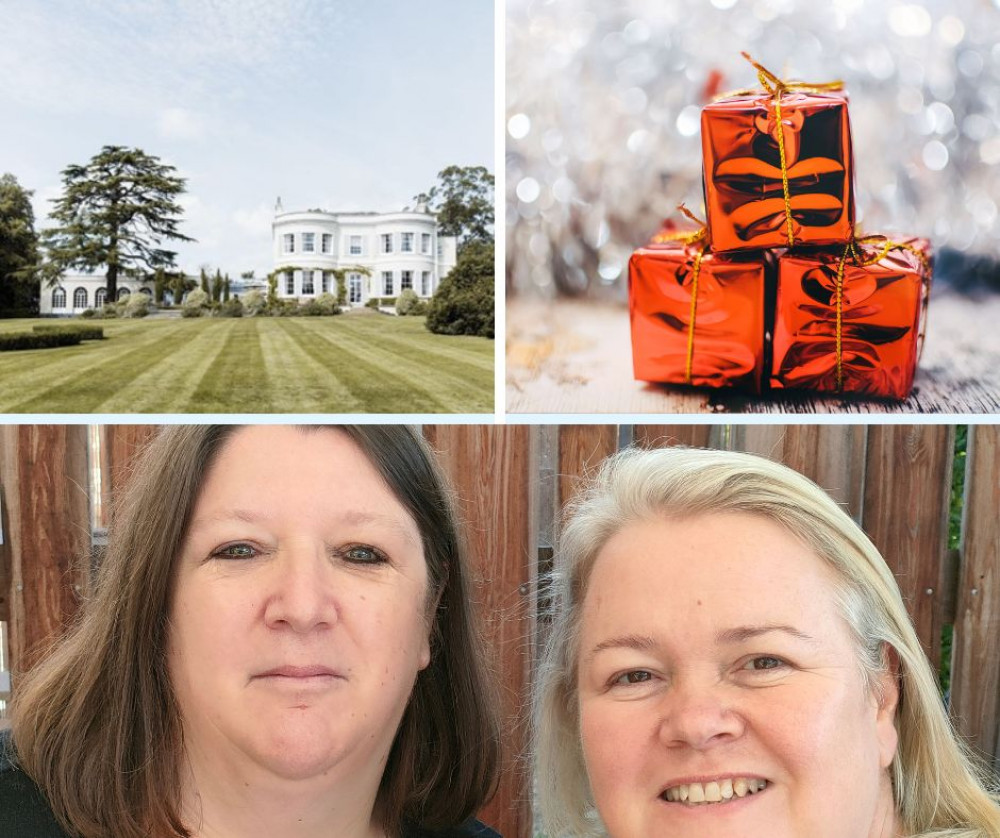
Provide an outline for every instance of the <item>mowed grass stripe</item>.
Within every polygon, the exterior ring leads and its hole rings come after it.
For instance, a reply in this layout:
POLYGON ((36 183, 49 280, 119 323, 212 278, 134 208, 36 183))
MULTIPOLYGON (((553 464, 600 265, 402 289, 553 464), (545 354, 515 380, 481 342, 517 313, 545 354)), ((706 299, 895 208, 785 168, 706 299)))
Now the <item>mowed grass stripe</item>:
POLYGON ((212 357, 212 363, 204 368, 192 388, 185 410, 192 413, 248 412, 258 412, 270 405, 270 388, 260 344, 260 337, 256 320, 233 320, 219 351, 212 357))
POLYGON ((452 412, 479 412, 492 410, 492 369, 483 370, 477 366, 466 364, 447 356, 434 356, 404 342, 399 345, 394 341, 382 339, 378 332, 366 334, 330 328, 321 331, 318 323, 315 331, 328 341, 343 350, 345 346, 366 347, 366 359, 375 364, 393 363, 393 373, 409 381, 413 387, 432 393, 438 402, 446 405, 445 409, 452 412))
POLYGON ((399 366, 403 360, 396 355, 388 355, 378 352, 369 344, 359 343, 350 335, 336 329, 325 332, 314 329, 303 329, 300 324, 293 325, 288 321, 282 324, 286 331, 296 328, 296 338, 300 346, 318 362, 327 366, 358 402, 358 406, 353 412, 375 413, 396 412, 434 413, 451 411, 448 403, 437 398, 407 375, 400 375, 399 366), (338 340, 331 340, 330 335, 337 335, 338 340))
POLYGON ((20 357, 11 360, 20 361, 20 371, 9 377, 1 364, 0 410, 7 412, 50 412, 89 413, 96 412, 99 405, 129 385, 152 364, 180 349, 190 339, 180 323, 155 323, 145 330, 138 323, 134 328, 114 329, 104 341, 84 342, 81 346, 3 354, 20 357))
POLYGON ((477 379, 483 372, 492 378, 493 362, 493 345, 482 346, 481 340, 470 344, 467 338, 456 336, 438 336, 427 331, 424 325, 424 318, 405 318, 405 331, 384 328, 384 317, 362 317, 344 317, 343 328, 363 340, 376 340, 383 348, 396 350, 404 357, 419 359, 436 367, 446 368, 454 374, 467 379, 477 379), (480 354, 469 352, 470 347, 480 354))
POLYGON ((167 354, 156 352, 157 358, 148 357, 149 367, 131 382, 127 389, 119 391, 98 406, 94 412, 154 412, 173 413, 202 411, 188 407, 193 395, 209 369, 213 367, 228 342, 228 336, 233 332, 236 320, 219 320, 196 324, 190 321, 177 321, 172 331, 181 341, 167 354))

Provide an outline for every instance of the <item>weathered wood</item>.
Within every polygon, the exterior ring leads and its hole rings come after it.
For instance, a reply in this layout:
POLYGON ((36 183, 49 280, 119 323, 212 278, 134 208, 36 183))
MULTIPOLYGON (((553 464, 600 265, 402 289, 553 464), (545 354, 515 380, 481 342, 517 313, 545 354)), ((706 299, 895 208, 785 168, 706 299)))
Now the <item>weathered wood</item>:
POLYGON ((617 450, 618 442, 618 428, 614 425, 560 425, 558 429, 558 508, 563 508, 573 497, 584 479, 595 471, 601 462, 617 450))
POLYGON ((10 550, 10 637, 11 669, 15 675, 28 669, 61 633, 77 609, 81 569, 90 547, 90 528, 87 489, 87 439, 85 425, 25 425, 0 428, 3 452, 0 479, 4 488, 8 527, 4 535, 10 550))
POLYGON ((105 512, 101 525, 107 526, 116 494, 122 490, 128 481, 136 458, 156 435, 159 429, 156 425, 119 424, 101 426, 102 506, 105 512))
POLYGON ((855 520, 860 520, 864 489, 866 428, 861 425, 733 425, 730 435, 731 448, 761 455, 785 464, 813 480, 831 495, 838 503, 843 504, 855 520))
POLYGON ((947 584, 944 575, 948 533, 948 514, 955 429, 944 425, 873 425, 868 430, 868 455, 862 526, 893 570, 925 651, 935 667, 939 664, 941 633, 947 584))
POLYGON ((720 431, 724 431, 725 426, 701 424, 667 424, 661 425, 643 424, 634 426, 634 441, 636 445, 646 448, 655 448, 676 445, 682 445, 694 447, 718 447, 720 431))
POLYGON ((974 425, 969 427, 965 508, 963 527, 963 564, 959 586, 953 657, 951 710, 961 734, 977 750, 989 756, 994 766, 1000 770, 1000 425, 974 425))
POLYGON ((995 325, 1000 319, 1000 293, 975 300, 955 293, 940 293, 932 297, 925 349, 916 375, 914 393, 904 402, 777 392, 761 398, 725 391, 650 384, 634 381, 628 311, 624 305, 569 299, 551 301, 518 296, 506 300, 506 406, 509 413, 618 414, 689 413, 833 413, 854 415, 918 413, 1000 414, 1000 332, 995 325))
POLYGON ((505 836, 528 838, 531 828, 531 798, 526 756, 527 739, 523 713, 533 652, 535 626, 530 597, 535 584, 534 536, 532 530, 531 428, 524 426, 484 426, 442 425, 425 427, 424 433, 439 453, 440 460, 457 493, 459 513, 463 521, 475 576, 474 597, 484 618, 487 648, 495 657, 494 667, 504 715, 504 754, 500 790, 481 816, 505 836))

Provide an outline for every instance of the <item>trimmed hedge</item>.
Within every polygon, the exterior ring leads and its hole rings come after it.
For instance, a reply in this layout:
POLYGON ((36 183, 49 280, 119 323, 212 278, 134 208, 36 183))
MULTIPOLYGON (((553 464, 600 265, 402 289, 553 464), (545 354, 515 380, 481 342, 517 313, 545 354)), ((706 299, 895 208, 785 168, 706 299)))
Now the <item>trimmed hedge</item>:
POLYGON ((64 346, 79 345, 82 340, 80 333, 63 331, 52 331, 50 332, 32 332, 0 334, 0 351, 7 351, 50 348, 64 346))
POLYGON ((62 333, 79 334, 82 340, 104 340, 104 335, 103 326, 98 326, 86 325, 74 323, 65 325, 61 324, 46 324, 36 325, 32 327, 32 331, 37 334, 62 333))

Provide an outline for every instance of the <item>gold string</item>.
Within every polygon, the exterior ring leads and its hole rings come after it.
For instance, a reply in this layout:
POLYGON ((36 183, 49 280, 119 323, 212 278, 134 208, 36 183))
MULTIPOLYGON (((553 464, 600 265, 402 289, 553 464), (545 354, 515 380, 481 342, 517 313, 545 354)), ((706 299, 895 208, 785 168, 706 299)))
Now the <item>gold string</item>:
POLYGON ((702 259, 705 252, 705 246, 701 245, 697 251, 693 266, 692 288, 686 359, 686 370, 685 377, 686 383, 691 384, 692 380, 693 355, 695 326, 697 306, 698 281, 702 259))

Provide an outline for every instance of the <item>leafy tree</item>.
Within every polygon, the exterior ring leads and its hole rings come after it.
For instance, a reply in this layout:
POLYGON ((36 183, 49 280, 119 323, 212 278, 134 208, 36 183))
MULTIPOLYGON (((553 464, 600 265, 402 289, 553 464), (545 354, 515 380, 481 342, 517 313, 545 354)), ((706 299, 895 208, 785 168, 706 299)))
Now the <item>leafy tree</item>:
POLYGON ((220 269, 217 269, 215 274, 211 281, 211 297, 213 302, 220 302, 224 283, 224 280, 220 269))
POLYGON ((185 190, 185 180, 175 175, 175 169, 141 150, 115 146, 106 146, 85 165, 71 165, 63 170, 63 196, 56 200, 52 217, 59 225, 43 231, 43 240, 48 253, 47 274, 51 280, 69 268, 92 270, 105 266, 108 300, 116 300, 118 275, 173 267, 177 253, 160 246, 165 240, 194 241, 178 231, 182 209, 176 200, 185 190))
POLYGON ((181 305, 185 293, 197 287, 197 283, 193 280, 188 278, 183 272, 179 272, 173 276, 169 284, 173 297, 174 305, 181 305))
POLYGON ((224 278, 223 285, 223 302, 229 302, 230 298, 231 290, 231 282, 230 278, 227 273, 224 278))
POLYGON ((156 269, 153 279, 154 285, 154 302, 158 305, 162 303, 164 293, 167 287, 167 278, 165 269, 161 267, 156 269))
POLYGON ((210 296, 210 290, 208 273, 205 267, 202 267, 200 271, 200 287, 202 291, 204 291, 206 295, 210 296))
POLYGON ((495 326, 494 277, 494 243, 475 241, 468 243, 459 256, 456 266, 441 283, 429 304, 426 325, 433 333, 454 335, 476 335, 493 338, 495 326))
POLYGON ((428 192, 415 196, 417 203, 425 203, 436 216, 442 235, 457 236, 460 250, 473 241, 493 242, 494 208, 494 176, 483 166, 462 167, 450 166, 438 173, 438 182, 428 192))
POLYGON ((30 198, 33 193, 21 187, 14 175, 8 173, 0 176, 0 311, 35 310, 35 280, 38 257, 38 238, 34 229, 34 216, 30 198))

